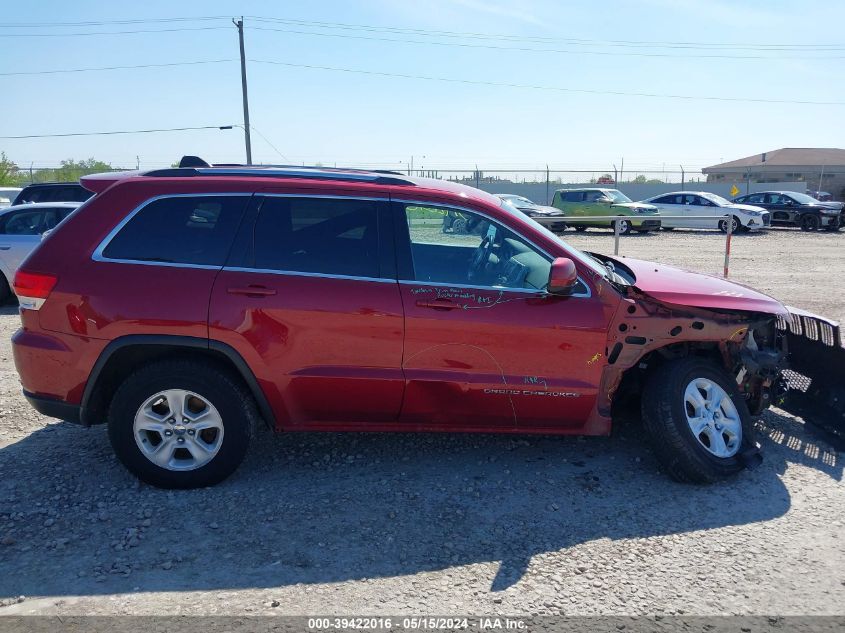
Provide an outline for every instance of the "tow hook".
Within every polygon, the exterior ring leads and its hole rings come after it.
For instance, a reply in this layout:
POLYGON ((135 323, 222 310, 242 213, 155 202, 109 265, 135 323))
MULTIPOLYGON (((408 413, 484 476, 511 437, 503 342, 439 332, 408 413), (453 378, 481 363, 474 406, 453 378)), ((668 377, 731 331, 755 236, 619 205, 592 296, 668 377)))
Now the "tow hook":
POLYGON ((739 454, 739 459, 743 466, 749 470, 752 470, 761 464, 763 460, 759 445, 756 445, 748 449, 739 454))

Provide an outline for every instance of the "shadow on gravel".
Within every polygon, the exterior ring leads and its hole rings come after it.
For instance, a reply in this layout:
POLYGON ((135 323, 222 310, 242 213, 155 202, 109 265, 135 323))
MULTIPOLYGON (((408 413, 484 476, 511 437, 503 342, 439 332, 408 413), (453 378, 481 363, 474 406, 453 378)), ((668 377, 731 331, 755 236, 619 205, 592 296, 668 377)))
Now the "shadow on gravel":
POLYGON ((768 521, 786 514, 791 499, 779 475, 795 461, 840 480, 842 460, 811 441, 798 421, 770 411, 762 422, 764 465, 718 487, 679 485, 659 473, 636 425, 625 426, 615 437, 593 439, 455 435, 301 434, 262 437, 247 462, 231 479, 212 489, 171 493, 140 485, 113 459, 104 428, 85 429, 62 423, 53 424, 0 451, 0 596, 85 595, 133 591, 170 591, 257 588, 398 576, 481 562, 501 561, 490 590, 499 591, 519 582, 533 555, 567 548, 585 541, 652 537, 768 521))

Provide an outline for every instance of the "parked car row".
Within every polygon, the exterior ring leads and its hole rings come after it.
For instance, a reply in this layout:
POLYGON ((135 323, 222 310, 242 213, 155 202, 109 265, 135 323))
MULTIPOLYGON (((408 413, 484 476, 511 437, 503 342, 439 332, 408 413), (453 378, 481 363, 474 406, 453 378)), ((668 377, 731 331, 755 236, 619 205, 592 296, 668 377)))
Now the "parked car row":
POLYGON ((800 227, 804 231, 824 230, 835 231, 845 225, 845 211, 841 202, 821 202, 805 194, 788 191, 767 191, 742 196, 729 200, 711 192, 701 191, 680 191, 660 194, 635 203, 619 190, 599 187, 559 189, 555 191, 551 207, 539 205, 524 197, 508 194, 495 194, 515 209, 537 219, 556 218, 557 222, 542 222, 555 232, 570 227, 582 232, 589 228, 614 228, 617 223, 622 234, 686 228, 718 229, 726 233, 730 222, 732 232, 756 231, 772 225, 800 227), (608 219, 581 219, 605 215, 608 219))

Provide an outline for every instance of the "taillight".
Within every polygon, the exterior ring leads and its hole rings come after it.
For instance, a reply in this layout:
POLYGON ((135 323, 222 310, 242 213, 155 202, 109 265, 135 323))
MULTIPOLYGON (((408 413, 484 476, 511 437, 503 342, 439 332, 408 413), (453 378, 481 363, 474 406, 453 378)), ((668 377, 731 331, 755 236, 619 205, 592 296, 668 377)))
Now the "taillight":
POLYGON ((40 273, 18 270, 15 275, 13 285, 15 293, 18 297, 21 309, 29 309, 38 310, 47 298, 57 282, 58 278, 56 275, 45 273, 40 273))

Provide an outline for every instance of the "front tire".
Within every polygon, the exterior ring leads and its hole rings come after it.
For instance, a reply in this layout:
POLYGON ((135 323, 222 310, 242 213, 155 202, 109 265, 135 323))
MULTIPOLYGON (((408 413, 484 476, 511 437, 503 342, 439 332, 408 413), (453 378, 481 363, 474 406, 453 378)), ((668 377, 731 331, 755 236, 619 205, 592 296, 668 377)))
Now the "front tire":
POLYGON ((751 416, 734 380, 714 362, 696 357, 689 357, 668 362, 655 370, 646 383, 642 399, 642 412, 643 422, 658 460, 671 477, 677 481, 691 483, 711 483, 733 476, 744 467, 741 457, 744 452, 755 448, 751 416))
POLYGON ((155 362, 130 375, 115 392, 108 413, 108 432, 114 451, 126 468, 144 482, 160 488, 183 489, 214 485, 229 476, 244 460, 258 415, 252 396, 234 376, 215 364, 184 360, 155 362))
POLYGON ((587 227, 582 225, 577 225, 572 227, 578 232, 585 232, 587 229, 587 227))
MULTIPOLYGON (((731 232, 735 235, 742 226, 742 225, 739 219, 733 215, 732 220, 731 232)), ((719 230, 724 233, 727 233, 728 225, 726 218, 719 221, 718 226, 719 230)))
POLYGON ((819 229, 821 224, 820 219, 818 216, 810 214, 805 214, 800 217, 799 224, 802 231, 815 231, 819 229))

